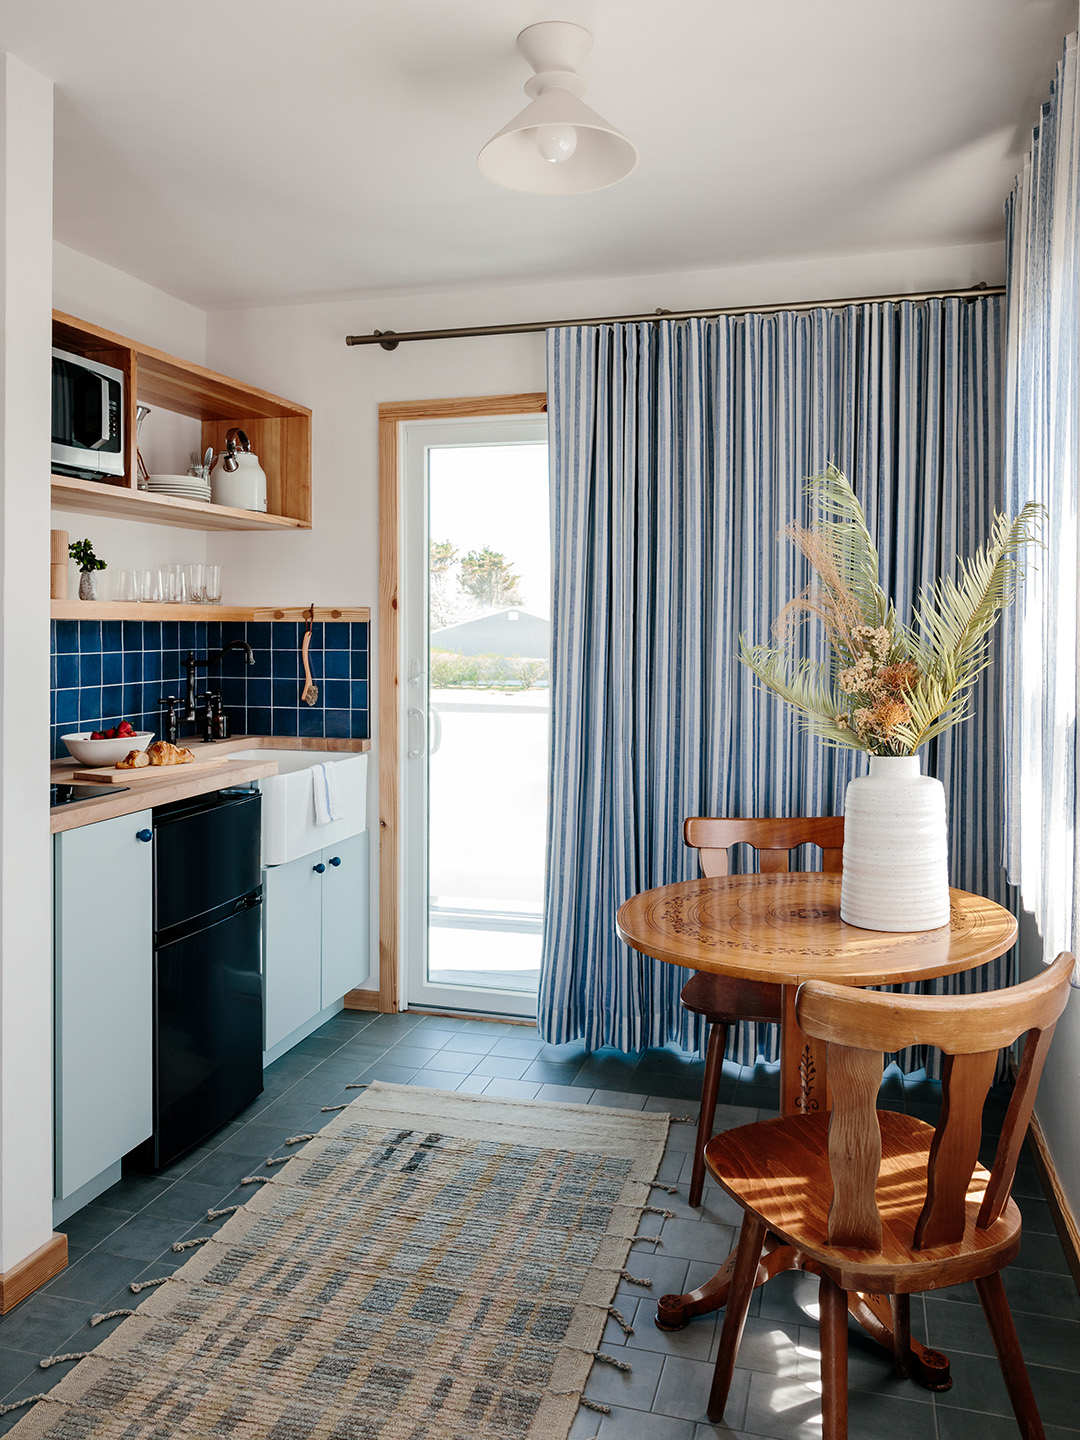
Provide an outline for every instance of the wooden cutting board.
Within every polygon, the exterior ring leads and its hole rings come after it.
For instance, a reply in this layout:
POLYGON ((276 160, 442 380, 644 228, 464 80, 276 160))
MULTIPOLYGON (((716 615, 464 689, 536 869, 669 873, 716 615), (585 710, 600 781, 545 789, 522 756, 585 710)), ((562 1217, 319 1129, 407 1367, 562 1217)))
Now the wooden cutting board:
POLYGON ((140 781, 159 781, 175 776, 184 776, 227 763, 231 757, 227 754, 193 761, 183 765, 159 766, 148 766, 135 769, 118 769, 110 767, 75 770, 70 780, 81 783, 96 783, 122 785, 136 784, 140 781))

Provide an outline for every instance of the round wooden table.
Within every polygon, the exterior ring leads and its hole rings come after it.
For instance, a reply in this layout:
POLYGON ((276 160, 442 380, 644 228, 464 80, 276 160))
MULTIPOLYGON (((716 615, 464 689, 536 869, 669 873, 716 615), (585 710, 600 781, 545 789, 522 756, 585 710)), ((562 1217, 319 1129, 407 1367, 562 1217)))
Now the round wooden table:
MULTIPOLYGON (((802 1033, 795 1017, 795 995, 802 980, 819 979, 857 986, 887 985, 927 980, 972 969, 1005 953, 1016 942, 1017 920, 994 901, 952 889, 950 923, 936 930, 910 933, 872 931, 848 925, 840 919, 840 874, 778 873, 702 878, 659 887, 629 898, 619 909, 615 926, 622 941, 643 954, 691 969, 783 986, 781 1030, 781 1109, 783 1114, 806 1113, 829 1106, 825 1045, 802 1033)), ((663 1329, 679 1329, 691 1318, 726 1304, 731 1258, 704 1286, 686 1295, 666 1295, 659 1299, 656 1323, 663 1329)), ((853 1297, 853 1312, 874 1337, 891 1347, 891 1318, 885 1297, 853 1297)), ((947 1358, 912 1341, 911 1359, 915 1376, 932 1389, 949 1387, 947 1358)), ((801 1257, 788 1246, 776 1245, 764 1256, 758 1282, 801 1264, 801 1257)))

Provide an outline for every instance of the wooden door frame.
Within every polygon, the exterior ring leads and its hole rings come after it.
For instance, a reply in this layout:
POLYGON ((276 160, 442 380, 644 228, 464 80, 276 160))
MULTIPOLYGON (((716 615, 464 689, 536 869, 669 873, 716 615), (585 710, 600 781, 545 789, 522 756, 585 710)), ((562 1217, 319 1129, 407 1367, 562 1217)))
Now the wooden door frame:
POLYGON ((401 424, 410 421, 490 418, 547 413, 547 393, 534 393, 386 403, 379 405, 379 848, 379 1010, 390 1013, 402 1008, 400 981, 404 915, 400 900, 402 869, 401 849, 403 828, 400 762, 402 637, 399 596, 404 540, 403 478, 401 463, 401 424))

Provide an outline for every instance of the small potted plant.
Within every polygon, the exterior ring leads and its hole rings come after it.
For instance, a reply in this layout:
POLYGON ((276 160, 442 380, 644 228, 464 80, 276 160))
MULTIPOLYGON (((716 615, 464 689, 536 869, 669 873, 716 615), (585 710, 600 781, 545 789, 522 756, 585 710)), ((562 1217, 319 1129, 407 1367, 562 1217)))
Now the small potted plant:
POLYGON ((107 568, 107 563, 96 557, 91 541, 87 539, 72 542, 69 546, 69 556, 77 563, 80 572, 79 593, 80 600, 92 601, 97 598, 95 572, 107 568))

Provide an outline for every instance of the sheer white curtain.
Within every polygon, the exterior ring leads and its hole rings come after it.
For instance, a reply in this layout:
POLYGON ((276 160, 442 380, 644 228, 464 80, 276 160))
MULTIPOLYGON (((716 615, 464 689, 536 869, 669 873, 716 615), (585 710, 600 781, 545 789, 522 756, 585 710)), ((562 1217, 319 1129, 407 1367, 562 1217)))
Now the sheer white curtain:
POLYGON ((1080 438, 1080 107, 1077 35, 1068 40, 1027 161, 1007 205, 1009 252, 1005 423, 1006 506, 1014 512, 1029 498, 1046 506, 1045 547, 1032 563, 1017 604, 1006 619, 1006 858, 1009 876, 1038 923, 1046 959, 1076 946, 1080 874, 1077 840, 1077 715, 1080 678, 1078 604, 1080 438))

